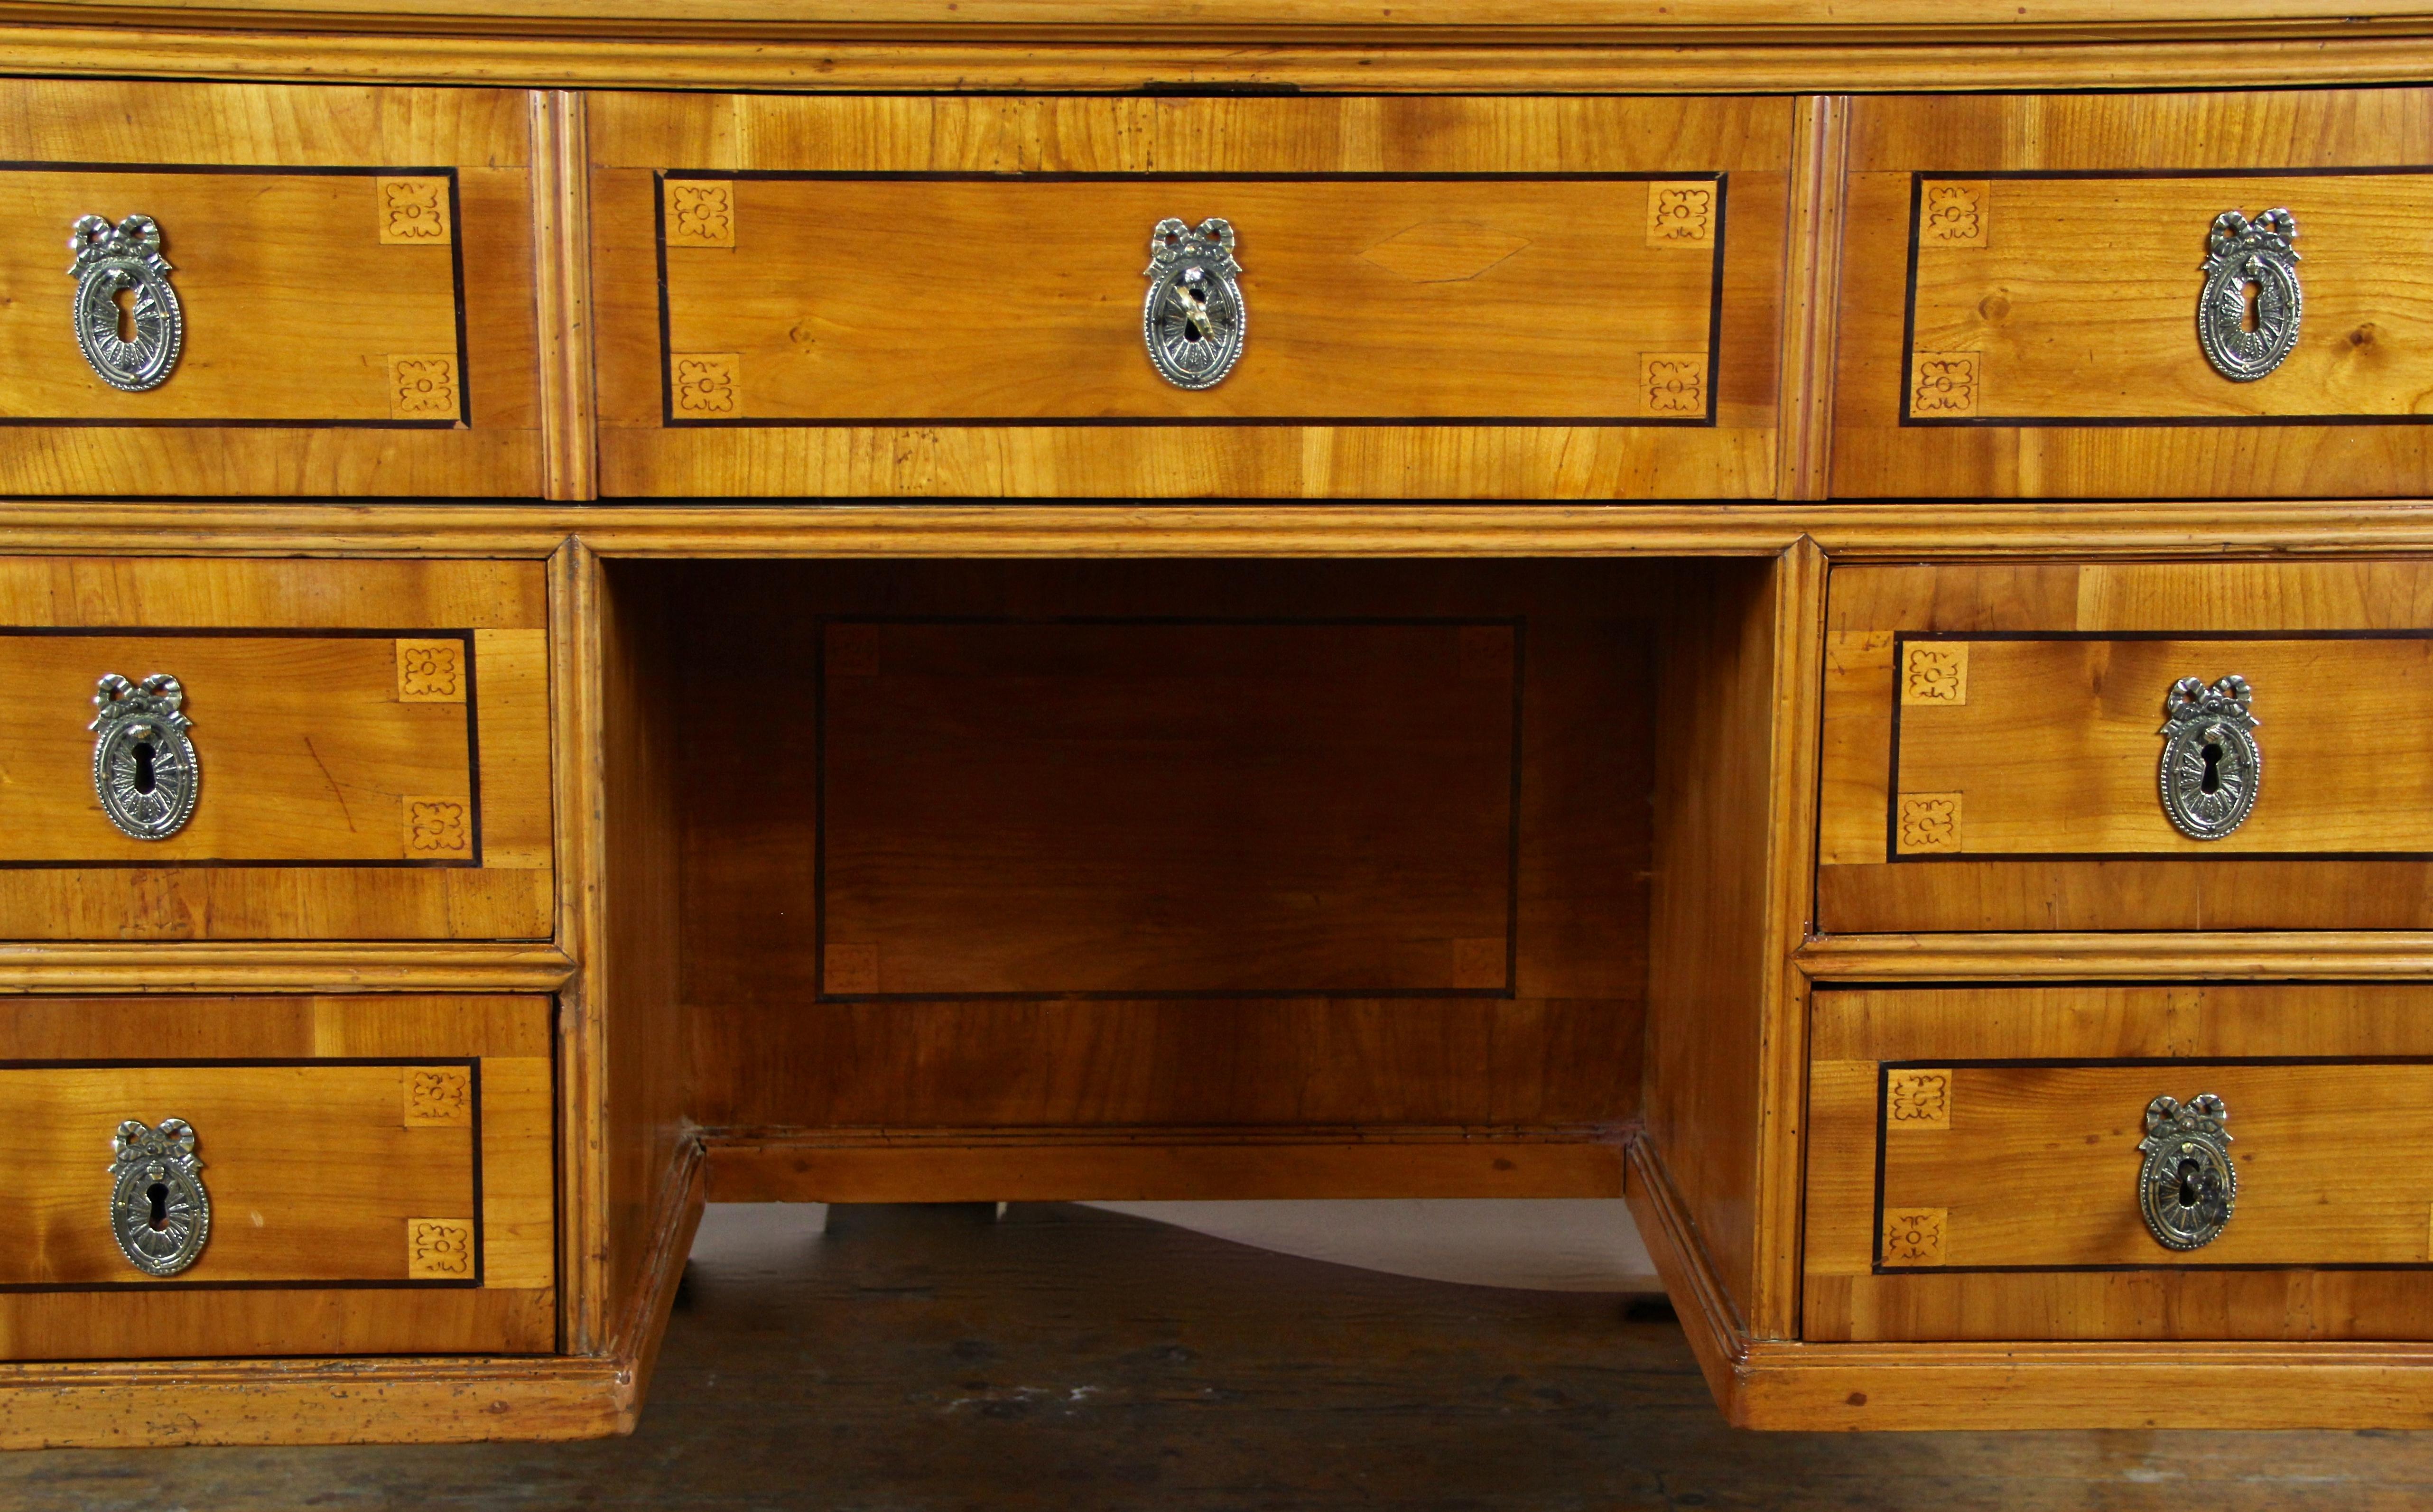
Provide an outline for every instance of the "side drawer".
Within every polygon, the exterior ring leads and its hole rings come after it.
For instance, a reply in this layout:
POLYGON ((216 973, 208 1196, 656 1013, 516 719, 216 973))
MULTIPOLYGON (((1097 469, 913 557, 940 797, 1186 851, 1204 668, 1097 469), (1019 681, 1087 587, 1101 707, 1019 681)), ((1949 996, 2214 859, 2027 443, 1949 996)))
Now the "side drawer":
POLYGON ((2433 228, 2424 143, 2433 127, 2433 91, 2416 88, 2215 93, 1863 97, 1853 105, 1832 475, 1837 495, 1876 497, 2415 497, 2433 490, 2433 420, 2422 398, 2433 376, 2433 314, 2412 274, 2433 228))
POLYGON ((89 560, 0 559, 0 939, 539 938, 552 929, 546 594, 538 563, 438 561, 89 560), (131 733, 111 744, 114 722, 131 733))
POLYGON ((94 80, 3 79, 0 83, 0 495, 537 495, 541 486, 529 108, 523 92, 94 80))
POLYGON ((2433 562, 2285 564, 2023 564, 1847 568, 1832 573, 1827 645, 1818 918, 1826 931, 2433 928, 2433 562), (2245 716, 2175 692, 2186 678, 2211 691, 2232 677, 2246 685, 2245 716))
POLYGON ((604 495, 1160 495, 1415 497, 1773 497, 1778 313, 1793 112, 1783 99, 1024 99, 606 93, 589 107, 603 484, 604 495), (1187 253, 1216 302, 1206 337, 1173 296, 1147 309, 1161 265, 1187 253), (1152 234, 1170 220, 1191 229, 1227 222, 1237 280, 1213 252, 1152 234), (1183 353, 1172 382, 1152 364, 1152 339, 1183 353))
POLYGON ((554 1348, 552 1025, 546 997, 142 998, 23 1001, 0 1016, 0 1359, 127 1358, 385 1352, 547 1351, 554 1348))
POLYGON ((1817 992, 1812 1010, 1804 1334, 1813 1340, 2056 1339, 2420 1339, 2433 1336, 2426 1283, 2433 1228, 2433 987, 2411 985, 1872 988, 1817 992), (2213 1164, 2194 1106, 2206 1094, 2220 1100, 2228 1171, 2213 1164))

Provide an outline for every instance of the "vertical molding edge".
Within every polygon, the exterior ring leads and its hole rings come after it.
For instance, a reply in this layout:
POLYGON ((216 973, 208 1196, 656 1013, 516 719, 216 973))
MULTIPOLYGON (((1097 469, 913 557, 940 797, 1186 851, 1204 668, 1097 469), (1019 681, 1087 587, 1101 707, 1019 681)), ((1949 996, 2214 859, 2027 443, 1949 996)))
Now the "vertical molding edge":
POLYGON ((587 501, 597 497, 596 434, 590 307, 587 96, 578 91, 534 91, 531 95, 534 219, 543 432, 545 497, 553 501, 587 501))
POLYGON ((1829 496, 1838 302, 1851 101, 1847 96, 1811 95, 1794 101, 1794 148, 1785 258, 1777 495, 1780 501, 1820 500, 1829 496))

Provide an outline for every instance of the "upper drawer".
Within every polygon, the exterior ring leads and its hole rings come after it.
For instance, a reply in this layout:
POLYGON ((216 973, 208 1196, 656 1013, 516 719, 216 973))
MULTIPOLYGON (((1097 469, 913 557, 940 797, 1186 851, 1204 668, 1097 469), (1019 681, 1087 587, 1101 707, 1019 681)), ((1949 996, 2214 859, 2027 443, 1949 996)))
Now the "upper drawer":
POLYGON ((0 80, 0 493, 229 495, 532 495, 541 491, 528 107, 519 92, 0 80), (87 216, 108 225, 78 237, 88 249, 70 253, 71 230, 87 216))
POLYGON ((547 633, 543 569, 536 562, 1 559, 0 558, 0 938, 274 939, 546 937, 551 919, 547 633))
POLYGON ((2433 928, 2433 562, 2407 562, 1851 567, 1832 573, 1827 645, 1818 908, 1824 930, 2433 928), (2247 709, 2216 702, 2217 684, 2243 679, 2247 709), (2176 692, 2185 678, 2203 685, 2204 699, 2176 692))
POLYGON ((2433 1147, 2433 993, 2423 984, 2152 985, 1820 990, 1812 1008, 1803 1329, 1809 1339, 2433 1338, 2424 1283, 2433 1260, 2433 1169, 2415 1157, 2433 1147))
POLYGON ((2433 232, 2433 90, 2378 90, 2297 93, 1862 98, 1854 105, 1833 455, 1834 491, 1852 496, 2414 496, 2432 491, 2433 304, 2414 271, 2433 232), (2290 222, 2256 225, 2277 210, 2290 222))
POLYGON ((1591 497, 1771 497, 1791 105, 1782 99, 947 99, 607 94, 589 106, 603 493, 1591 497), (1229 224, 1233 260, 1183 246, 1199 283, 1164 295, 1151 233, 1165 221, 1229 224), (1150 345, 1172 344, 1180 375, 1222 374, 1211 386, 1186 387, 1160 374, 1150 345))
POLYGON ((551 1001, 543 996, 37 999, 11 1004, 0 1027, 0 1360, 483 1351, 549 1352, 555 1345, 551 1001))

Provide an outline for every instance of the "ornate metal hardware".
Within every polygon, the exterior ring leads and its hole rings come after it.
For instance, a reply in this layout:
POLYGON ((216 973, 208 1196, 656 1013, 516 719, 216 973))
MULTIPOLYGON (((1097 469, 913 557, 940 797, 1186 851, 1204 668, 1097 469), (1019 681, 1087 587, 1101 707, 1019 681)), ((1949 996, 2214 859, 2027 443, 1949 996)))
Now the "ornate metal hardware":
POLYGON ((1188 391, 1211 388, 1226 377, 1243 352, 1248 314, 1238 279, 1242 270, 1233 254, 1236 237, 1228 220, 1210 217, 1194 229, 1179 219, 1168 218, 1157 224, 1150 240, 1151 261, 1144 274, 1152 280, 1144 307, 1143 327, 1148 354, 1161 378, 1188 391))
POLYGON ((2233 673, 2208 688, 2197 677, 2182 678, 2166 698, 2166 722, 2158 732, 2165 738, 2157 776, 2162 803, 2170 823, 2183 833, 2198 841, 2221 840, 2239 827, 2254 809, 2260 784, 2261 753, 2253 732, 2261 724, 2251 713, 2253 694, 2244 678, 2233 673))
POLYGON ((2212 224, 2198 317, 2198 335, 2206 359, 2219 373, 2234 382, 2254 382, 2273 371, 2294 348, 2300 330, 2302 293, 2295 265, 2301 259, 2290 245, 2297 233, 2294 218, 2288 209, 2272 209, 2252 222, 2239 211, 2223 212, 2212 224))
POLYGON ((93 778, 96 796, 106 816, 121 832, 136 840, 158 841, 175 836, 192 818, 199 795, 199 757, 188 733, 193 722, 181 712, 183 688, 176 677, 157 672, 137 685, 116 672, 100 677, 94 702, 98 714, 87 729, 98 732, 93 758, 93 778))
POLYGON ((77 345, 91 366, 105 382, 122 391, 140 392, 158 387, 171 375, 182 349, 183 317, 179 300, 168 279, 172 266, 161 253, 162 232, 152 218, 136 213, 113 226, 101 216, 88 214, 76 220, 68 246, 76 257, 68 272, 77 280, 73 314, 77 345), (117 296, 132 290, 131 308, 123 313, 117 296), (123 325, 132 328, 132 340, 121 335, 123 325))
POLYGON ((211 1202, 202 1181, 195 1130, 183 1120, 166 1117, 155 1130, 137 1119, 121 1123, 113 1138, 111 1227, 118 1245, 130 1264, 145 1274, 159 1279, 176 1275, 194 1265, 210 1238, 211 1202))
POLYGON ((2136 1147, 2145 1157, 2139 1179, 2139 1206, 2152 1237, 2169 1249, 2185 1251, 2202 1248, 2219 1237, 2233 1215, 2237 1193, 2237 1170, 2227 1148, 2232 1139, 2223 1127, 2229 1115, 2220 1096, 2203 1093, 2184 1106, 2169 1096, 2156 1096, 2145 1113, 2146 1135, 2136 1147))

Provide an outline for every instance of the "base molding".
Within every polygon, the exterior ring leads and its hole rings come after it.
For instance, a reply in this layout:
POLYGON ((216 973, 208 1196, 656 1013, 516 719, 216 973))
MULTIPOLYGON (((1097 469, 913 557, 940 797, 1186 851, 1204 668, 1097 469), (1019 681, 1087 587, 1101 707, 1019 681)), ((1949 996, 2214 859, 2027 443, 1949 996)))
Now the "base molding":
POLYGON ((911 1202, 1477 1197, 1538 1198, 1614 1197, 1622 1193, 1624 1130, 707 1130, 708 1197, 715 1201, 911 1202))
POLYGON ((2185 1429, 2433 1428, 2433 1342, 2088 1342, 1812 1344, 1749 1338, 1651 1144, 1642 1136, 1629 1146, 1626 1197, 1701 1368, 1727 1420, 1739 1428, 1795 1431, 1895 1431, 2123 1428, 2185 1429))

